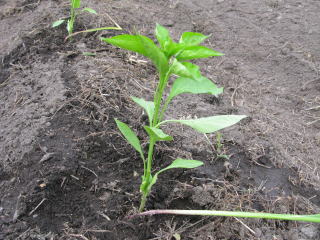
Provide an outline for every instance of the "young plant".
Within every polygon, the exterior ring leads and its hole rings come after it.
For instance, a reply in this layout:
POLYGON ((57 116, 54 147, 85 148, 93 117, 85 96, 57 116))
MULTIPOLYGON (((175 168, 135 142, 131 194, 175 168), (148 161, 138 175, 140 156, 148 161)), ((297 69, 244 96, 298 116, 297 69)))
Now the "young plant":
MULTIPOLYGON (((69 35, 71 35, 73 33, 74 25, 76 19, 77 13, 81 7, 81 0, 70 0, 70 14, 69 18, 67 18, 67 30, 69 35)), ((60 19, 52 23, 52 27, 57 27, 59 26, 66 21, 66 19, 60 19)), ((80 11, 83 12, 88 12, 93 14, 97 14, 97 13, 94 9, 90 8, 84 8, 80 11)))
POLYGON ((208 36, 199 33, 189 32, 183 33, 178 43, 172 40, 167 29, 157 23, 155 33, 159 45, 157 45, 148 37, 141 35, 120 35, 110 38, 102 38, 102 40, 115 46, 138 53, 150 59, 158 71, 159 81, 156 88, 153 101, 147 101, 141 98, 132 97, 133 101, 145 110, 148 116, 149 124, 143 127, 149 136, 149 141, 147 157, 143 151, 139 140, 135 133, 127 124, 115 119, 118 128, 125 138, 140 155, 144 165, 144 170, 140 187, 142 195, 139 211, 143 211, 148 196, 159 175, 165 171, 175 168, 184 168, 189 169, 201 166, 203 162, 196 160, 183 159, 179 158, 175 160, 168 166, 153 174, 152 171, 153 155, 155 144, 159 141, 170 141, 174 139, 164 132, 161 127, 166 124, 178 123, 186 125, 201 133, 212 133, 233 125, 247 116, 240 115, 224 115, 190 119, 163 119, 168 106, 177 95, 185 93, 194 94, 208 94, 217 95, 223 93, 223 88, 219 88, 210 80, 202 75, 198 66, 188 61, 190 60, 217 56, 221 56, 224 54, 200 45, 208 36), (172 75, 177 76, 174 81, 167 97, 164 94, 168 87, 168 81, 172 75))
POLYGON ((219 159, 224 159, 229 160, 230 157, 228 155, 223 153, 222 135, 221 132, 217 132, 216 135, 216 151, 217 153, 216 158, 219 159))

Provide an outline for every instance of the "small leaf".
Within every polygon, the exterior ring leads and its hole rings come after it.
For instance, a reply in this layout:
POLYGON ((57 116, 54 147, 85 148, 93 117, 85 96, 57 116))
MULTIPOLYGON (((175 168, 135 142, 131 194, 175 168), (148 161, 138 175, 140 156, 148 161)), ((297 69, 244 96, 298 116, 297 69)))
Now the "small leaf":
POLYGON ((150 192, 152 187, 156 182, 159 174, 167 170, 175 168, 183 168, 190 169, 198 167, 202 165, 203 165, 203 163, 202 161, 194 160, 188 160, 179 158, 175 160, 174 160, 170 165, 163 169, 162 169, 155 174, 152 178, 148 186, 147 191, 150 192))
POLYGON ((220 130, 233 125, 240 121, 241 120, 247 116, 243 115, 221 115, 219 116, 214 116, 202 118, 186 120, 168 120, 164 121, 159 124, 160 125, 167 122, 174 122, 183 124, 191 127, 197 131, 201 133, 212 133, 220 130))
POLYGON ((133 101, 143 108, 144 108, 148 116, 150 125, 152 125, 152 122, 154 113, 154 109, 155 107, 154 102, 143 100, 145 99, 135 97, 131 97, 133 101))
POLYGON ((93 14, 97 14, 97 13, 94 9, 90 8, 85 8, 81 11, 85 11, 93 14))
POLYGON ((193 78, 192 75, 192 74, 187 67, 177 60, 175 58, 171 66, 171 69, 172 73, 177 75, 181 77, 184 77, 193 78))
POLYGON ((72 8, 80 8, 81 4, 81 0, 71 0, 71 4, 72 8))
POLYGON ((170 165, 165 168, 160 170, 156 175, 157 175, 167 170, 175 168, 183 168, 190 169, 198 167, 202 165, 203 165, 203 163, 202 161, 194 160, 190 160, 178 158, 179 159, 174 160, 170 165))
POLYGON ((190 32, 184 32, 181 37, 179 42, 189 46, 195 46, 199 44, 209 37, 209 36, 204 35, 200 33, 190 32))
POLYGON ((171 67, 173 73, 181 77, 185 77, 190 78, 196 80, 196 81, 201 80, 202 76, 201 74, 198 66, 189 62, 185 62, 181 63, 175 59, 174 60, 171 67))
POLYGON ((165 50, 166 46, 172 41, 170 37, 169 32, 166 28, 159 24, 156 24, 156 28, 155 33, 157 39, 160 45, 162 50, 165 50))
POLYGON ((215 56, 223 56, 224 54, 202 46, 194 46, 186 48, 182 53, 177 56, 177 58, 179 61, 196 59, 201 58, 205 58, 215 56))
POLYGON ((217 95, 222 93, 223 92, 223 88, 219 88, 210 80, 202 76, 200 81, 196 81, 190 78, 186 78, 180 77, 175 80, 171 89, 168 99, 168 101, 170 101, 176 96, 183 93, 200 94, 208 94, 217 95))
POLYGON ((70 36, 71 33, 72 35, 73 29, 73 21, 69 19, 67 23, 67 30, 70 36))
POLYGON ((161 129, 153 127, 144 126, 145 129, 150 137, 152 137, 157 141, 170 141, 174 139, 170 136, 164 133, 161 129))
POLYGON ((83 52, 82 55, 87 56, 96 56, 96 53, 90 52, 83 52))
POLYGON ((117 126, 120 131, 126 139, 135 149, 137 151, 142 155, 143 155, 143 153, 140 142, 138 138, 134 132, 132 131, 128 125, 116 119, 115 119, 117 126))
POLYGON ((52 27, 54 27, 52 28, 60 26, 61 24, 65 22, 65 20, 63 19, 59 20, 58 20, 52 23, 52 27))

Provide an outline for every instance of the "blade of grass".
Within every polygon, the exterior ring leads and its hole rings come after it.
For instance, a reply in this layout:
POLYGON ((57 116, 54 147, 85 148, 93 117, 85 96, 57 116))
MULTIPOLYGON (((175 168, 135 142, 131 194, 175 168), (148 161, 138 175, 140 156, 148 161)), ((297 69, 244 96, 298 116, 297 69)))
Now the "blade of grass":
POLYGON ((231 217, 252 218, 268 219, 281 220, 298 221, 309 222, 320 223, 320 214, 308 215, 304 215, 282 214, 267 213, 251 212, 240 212, 226 211, 204 210, 152 210, 144 212, 138 214, 129 216, 129 218, 133 218, 139 216, 149 216, 159 214, 181 215, 185 215, 208 216, 220 216, 231 217))

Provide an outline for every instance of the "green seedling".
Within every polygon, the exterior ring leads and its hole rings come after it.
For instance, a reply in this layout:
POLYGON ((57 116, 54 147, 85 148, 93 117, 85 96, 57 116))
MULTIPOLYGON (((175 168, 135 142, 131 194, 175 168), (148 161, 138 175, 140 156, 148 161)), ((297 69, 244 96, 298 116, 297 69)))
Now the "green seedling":
POLYGON ((97 13, 94 9, 90 8, 82 8, 80 11, 81 5, 81 0, 70 0, 70 14, 69 18, 64 19, 60 19, 52 23, 52 27, 57 27, 64 23, 66 20, 67 22, 67 30, 69 35, 71 35, 73 33, 74 25, 78 12, 87 12, 93 14, 97 14, 97 13))
POLYGON ((221 132, 217 132, 216 135, 216 151, 217 153, 216 158, 220 158, 224 159, 229 160, 229 155, 225 154, 224 154, 222 149, 223 147, 222 140, 222 136, 221 132))
POLYGON ((134 132, 127 124, 115 119, 117 126, 124 137, 140 155, 144 165, 144 169, 140 190, 142 195, 139 209, 140 213, 144 209, 147 198, 150 193, 152 187, 157 181, 160 174, 170 169, 179 168, 191 169, 203 165, 203 162, 196 160, 178 158, 168 166, 154 173, 152 171, 153 156, 155 144, 160 141, 170 141, 174 139, 164 132, 161 127, 168 124, 181 124, 186 125, 201 133, 210 133, 215 132, 235 124, 245 117, 244 115, 224 115, 190 119, 170 119, 164 120, 164 115, 170 102, 178 95, 186 93, 193 94, 207 94, 218 95, 223 92, 223 88, 219 88, 210 80, 202 75, 198 66, 188 61, 190 60, 218 56, 222 56, 223 54, 206 47, 199 45, 209 37, 199 33, 189 32, 183 33, 178 43, 172 40, 167 29, 157 23, 155 34, 159 44, 158 46, 148 37, 141 35, 120 35, 110 38, 102 38, 103 41, 118 47, 138 53, 150 59, 157 69, 159 80, 154 95, 153 101, 148 101, 142 98, 132 97, 132 100, 138 105, 144 109, 148 116, 149 122, 148 126, 143 126, 149 137, 149 141, 147 157, 145 157, 140 141, 134 132), (164 94, 168 91, 168 82, 171 76, 176 76, 171 87, 166 98, 164 94))

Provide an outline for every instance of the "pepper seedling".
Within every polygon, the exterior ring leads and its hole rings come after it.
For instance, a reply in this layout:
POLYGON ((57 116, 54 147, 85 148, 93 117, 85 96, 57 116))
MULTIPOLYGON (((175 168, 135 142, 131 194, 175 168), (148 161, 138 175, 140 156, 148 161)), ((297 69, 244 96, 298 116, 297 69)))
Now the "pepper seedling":
POLYGON ((57 27, 64 23, 67 19, 67 30, 69 35, 71 35, 73 33, 74 25, 78 11, 84 12, 88 12, 92 14, 97 14, 97 13, 94 9, 90 8, 87 8, 87 7, 80 10, 79 10, 81 7, 81 0, 70 0, 70 17, 65 19, 60 19, 52 23, 52 27, 57 27))
POLYGON ((147 37, 139 34, 135 35, 124 34, 108 38, 102 38, 102 40, 117 47, 138 53, 150 59, 157 69, 159 80, 154 95, 153 101, 147 101, 142 98, 132 97, 132 100, 138 105, 144 109, 148 116, 149 125, 143 126, 149 137, 148 152, 146 157, 142 149, 140 141, 132 129, 125 123, 115 119, 118 128, 124 137, 140 155, 143 161, 144 169, 140 190, 142 195, 139 210, 140 212, 144 210, 147 198, 151 191, 152 186, 156 183, 160 174, 170 169, 179 168, 191 169, 203 165, 203 162, 196 160, 179 158, 175 160, 168 166, 153 174, 152 170, 153 156, 155 144, 160 141, 169 141, 173 140, 172 136, 165 133, 161 128, 164 124, 181 124, 186 125, 201 133, 212 133, 233 125, 237 123, 247 116, 241 115, 224 115, 207 117, 190 119, 168 119, 164 120, 164 115, 171 101, 177 96, 184 93, 195 94, 207 94, 218 95, 223 92, 223 88, 219 88, 210 80, 202 75, 198 66, 188 60, 218 56, 222 56, 223 54, 201 45, 200 44, 209 37, 200 33, 190 32, 184 32, 178 42, 173 41, 167 29, 157 23, 155 33, 159 45, 156 45, 154 41, 147 37), (178 76, 174 81, 167 97, 164 94, 168 88, 168 81, 171 76, 178 76))

